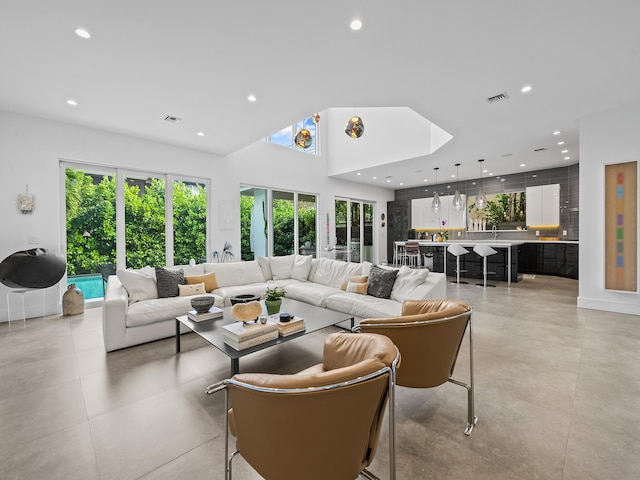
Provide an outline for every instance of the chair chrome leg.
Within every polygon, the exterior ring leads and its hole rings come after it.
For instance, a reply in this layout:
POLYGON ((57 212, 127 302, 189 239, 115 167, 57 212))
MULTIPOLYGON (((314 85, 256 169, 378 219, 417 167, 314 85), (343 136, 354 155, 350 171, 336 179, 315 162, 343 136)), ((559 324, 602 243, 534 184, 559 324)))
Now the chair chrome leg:
POLYGON ((380 480, 379 477, 375 476, 374 474, 370 472, 366 469, 364 469, 360 474, 360 475, 369 480, 380 480))
POLYGON ((238 453, 240 452, 236 450, 227 461, 227 469, 225 478, 229 479, 227 480, 232 480, 232 461, 238 453))
POLYGON ((474 376, 473 353, 473 345, 472 322, 471 318, 469 318, 469 337, 470 355, 469 359, 470 369, 470 383, 467 384, 451 378, 447 381, 466 388, 468 393, 468 417, 467 425, 464 432, 468 437, 477 423, 478 419, 475 415, 474 400, 474 376))

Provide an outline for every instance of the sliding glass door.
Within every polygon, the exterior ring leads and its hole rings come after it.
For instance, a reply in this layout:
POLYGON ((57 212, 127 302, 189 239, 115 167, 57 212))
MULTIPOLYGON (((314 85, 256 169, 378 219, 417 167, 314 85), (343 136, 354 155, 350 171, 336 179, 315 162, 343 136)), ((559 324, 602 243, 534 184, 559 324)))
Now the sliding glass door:
POLYGON ((374 207, 373 203, 347 199, 335 199, 335 217, 336 259, 358 263, 364 261, 373 262, 374 255, 373 216, 374 207))

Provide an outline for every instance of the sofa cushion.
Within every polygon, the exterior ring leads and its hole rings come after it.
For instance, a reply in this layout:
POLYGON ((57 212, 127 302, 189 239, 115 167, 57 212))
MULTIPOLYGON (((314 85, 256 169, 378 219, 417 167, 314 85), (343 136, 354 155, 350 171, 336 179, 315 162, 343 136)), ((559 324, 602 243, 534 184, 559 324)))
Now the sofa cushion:
POLYGON ((273 278, 272 270, 271 270, 269 258, 261 256, 257 258, 257 262, 261 269, 263 274, 264 278, 265 281, 272 280, 273 278))
POLYGON ((266 285, 263 281, 259 283, 255 283, 244 285, 239 285, 216 288, 213 293, 223 298, 225 306, 231 306, 230 298, 234 296, 249 294, 257 295, 263 298, 266 292, 266 285))
POLYGON ((341 291, 341 290, 331 287, 309 282, 298 282, 289 285, 286 287, 287 297, 317 306, 325 308, 327 305, 327 298, 341 291))
POLYGON ((347 262, 322 258, 318 263, 312 277, 310 272, 309 280, 315 283, 339 289, 346 278, 361 274, 362 264, 347 262))
POLYGON ((185 276, 185 284, 189 285, 192 284, 204 283, 204 287, 207 292, 211 292, 217 288, 217 282, 215 272, 208 272, 210 273, 199 275, 189 276, 185 276))
MULTIPOLYGON (((163 321, 172 320, 179 316, 187 314, 192 308, 190 302, 193 296, 175 296, 177 297, 161 298, 148 300, 130 305, 126 317, 126 327, 134 327, 151 324, 163 321)), ((207 296, 214 296, 216 299, 214 305, 220 307, 224 306, 221 298, 210 294, 204 294, 207 296)))
POLYGON ((179 296, 188 296, 202 294, 206 293, 205 288, 205 284, 203 282, 195 284, 184 284, 186 285, 179 284, 178 286, 179 292, 179 296))
POLYGON ((293 265, 291 273, 290 278, 301 281, 307 281, 311 267, 312 256, 308 255, 296 255, 294 259, 293 265))
POLYGON ((203 264, 192 265, 194 266, 189 265, 170 267, 164 267, 168 269, 168 270, 173 271, 183 270, 185 277, 190 276, 202 275, 205 273, 203 264))
POLYGON ((255 283, 263 283, 265 280, 261 269, 256 260, 252 261, 247 261, 223 263, 204 263, 205 273, 215 272, 218 288, 230 286, 245 285, 255 283))
POLYGON ((402 303, 407 299, 411 298, 411 294, 417 286, 423 284, 429 274, 429 269, 413 269, 404 265, 399 270, 392 289, 390 297, 392 299, 402 303))
POLYGON ((116 275, 127 292, 128 296, 128 301, 130 304, 141 301, 158 298, 158 293, 155 278, 151 276, 148 269, 145 274, 139 271, 126 269, 128 270, 117 270, 116 275))
POLYGON ((390 299, 391 294, 396 277, 399 271, 395 269, 385 269, 375 265, 373 265, 370 270, 368 278, 368 295, 379 298, 390 299))
POLYGON ((327 297, 327 308, 349 314, 355 317, 366 318, 372 318, 392 316, 400 316, 403 304, 390 299, 384 299, 370 296, 339 291, 341 292, 327 297))
POLYGON ((156 276, 156 280, 158 292, 158 298, 176 297, 179 296, 179 290, 178 285, 185 285, 184 274, 182 268, 174 272, 162 267, 155 267, 156 276))
POLYGON ((284 256, 269 257, 269 261, 272 273, 272 277, 274 280, 285 279, 291 278, 291 274, 292 272, 295 255, 286 255, 284 256))

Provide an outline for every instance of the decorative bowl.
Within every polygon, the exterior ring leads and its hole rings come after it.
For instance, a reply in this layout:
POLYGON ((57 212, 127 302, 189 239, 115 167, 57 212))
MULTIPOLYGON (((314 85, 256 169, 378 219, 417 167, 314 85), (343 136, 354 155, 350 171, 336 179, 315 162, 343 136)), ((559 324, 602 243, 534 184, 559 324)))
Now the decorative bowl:
POLYGON ((191 306, 195 309, 197 313, 204 313, 208 312, 213 305, 215 301, 214 297, 203 296, 201 297, 196 297, 191 300, 191 306))

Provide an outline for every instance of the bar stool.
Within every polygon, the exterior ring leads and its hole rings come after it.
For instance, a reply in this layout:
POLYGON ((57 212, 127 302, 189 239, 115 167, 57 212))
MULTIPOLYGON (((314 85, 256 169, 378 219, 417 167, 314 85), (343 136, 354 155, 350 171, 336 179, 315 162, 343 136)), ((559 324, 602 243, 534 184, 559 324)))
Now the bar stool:
POLYGON ((393 265, 394 267, 398 267, 402 264, 402 260, 404 253, 405 246, 405 242, 394 241, 394 248, 393 265))
POLYGON ((450 283, 462 284, 466 284, 469 282, 460 281, 460 271, 465 272, 468 270, 460 270, 460 256, 467 254, 469 251, 461 245, 456 243, 451 243, 447 248, 448 253, 453 254, 456 258, 456 281, 450 281, 450 283))
POLYGON ((496 250, 485 244, 476 244, 473 249, 474 252, 483 258, 483 274, 484 280, 483 284, 476 284, 477 286, 484 287, 495 287, 495 285, 487 284, 487 274, 494 274, 497 272, 487 272, 487 257, 494 254, 498 253, 496 250))
POLYGON ((405 246, 403 260, 403 265, 406 260, 406 264, 410 266, 418 267, 420 252, 419 241, 406 241, 405 246))

